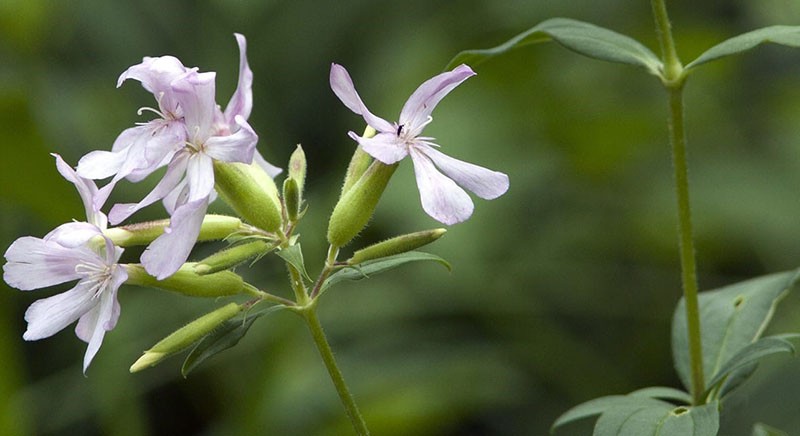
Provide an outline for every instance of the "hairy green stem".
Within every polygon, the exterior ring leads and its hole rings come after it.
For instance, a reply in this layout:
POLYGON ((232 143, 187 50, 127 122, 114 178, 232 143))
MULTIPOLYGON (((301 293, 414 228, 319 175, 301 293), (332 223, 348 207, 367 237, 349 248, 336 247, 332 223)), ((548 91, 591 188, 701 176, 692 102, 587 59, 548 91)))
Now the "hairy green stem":
POLYGON ((678 231, 683 293, 686 304, 686 310, 691 376, 691 390, 694 405, 704 404, 705 382, 704 378, 696 264, 691 215, 685 130, 684 125, 683 88, 686 76, 677 54, 664 0, 651 0, 658 36, 662 51, 664 65, 662 81, 669 95, 669 132, 672 154, 678 213, 678 231))
POLYGON ((331 348, 326 338, 318 317, 316 313, 316 308, 313 304, 308 309, 302 312, 304 318, 319 352, 333 382, 342 403, 357 435, 361 436, 365 436, 369 435, 369 431, 354 399, 350 393, 342 374, 337 365, 331 348))

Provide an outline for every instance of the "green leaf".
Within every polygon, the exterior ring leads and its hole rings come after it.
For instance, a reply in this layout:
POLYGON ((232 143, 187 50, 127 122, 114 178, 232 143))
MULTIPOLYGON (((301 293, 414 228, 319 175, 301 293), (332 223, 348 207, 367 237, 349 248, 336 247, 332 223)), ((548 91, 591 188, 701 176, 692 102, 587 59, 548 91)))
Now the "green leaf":
POLYGON ((600 415, 613 409, 634 409, 642 407, 657 407, 667 410, 671 410, 674 406, 666 402, 651 398, 627 395, 613 395, 594 399, 578 405, 572 408, 557 418, 551 428, 551 431, 565 424, 596 415, 600 415))
POLYGON ((676 401, 680 403, 691 404, 692 398, 690 394, 684 391, 667 387, 650 387, 646 388, 643 388, 628 394, 630 396, 652 398, 676 401))
POLYGON ((753 429, 752 436, 790 436, 785 432, 762 423, 756 423, 753 429))
POLYGON ((445 266, 448 270, 452 269, 450 264, 441 257, 427 253, 412 251, 379 259, 367 261, 338 271, 330 276, 323 284, 320 289, 320 294, 332 286, 342 281, 348 280, 352 281, 359 280, 390 270, 407 263, 419 261, 435 261, 445 266))
POLYGON ((185 359, 181 369, 182 376, 185 378, 202 363, 213 356, 235 346, 244 336, 249 330, 255 320, 266 314, 271 313, 284 308, 284 306, 274 306, 258 312, 246 314, 245 319, 236 319, 228 320, 213 331, 201 339, 185 359))
POLYGON ((467 63, 473 67, 493 57, 513 49, 537 43, 553 40, 570 50, 589 57, 606 61, 633 65, 642 67, 652 74, 659 76, 663 64, 652 51, 637 41, 629 37, 595 25, 575 20, 563 18, 554 18, 545 21, 518 35, 498 46, 489 49, 469 50, 459 53, 449 64, 447 69, 451 69, 461 63, 467 63))
MULTIPOLYGON (((770 320, 778 302, 796 283, 798 275, 797 271, 789 271, 756 278, 712 291, 704 292, 699 295, 704 372, 709 380, 737 353, 760 337, 770 320)), ((688 388, 690 384, 690 366, 685 308, 685 302, 682 298, 677 307, 673 318, 672 345, 675 367, 684 385, 688 388)))
MULTIPOLYGON (((781 353, 785 352, 794 353, 794 346, 784 338, 777 336, 773 336, 760 339, 744 347, 735 355, 728 359, 716 373, 711 376, 707 384, 710 388, 725 380, 727 376, 733 372, 744 368, 748 368, 762 359, 773 354, 781 353)), ((732 390, 735 386, 728 388, 728 391, 732 390)), ((739 384, 745 380, 742 378, 739 384)))
POLYGON ((596 423, 593 436, 716 436, 719 429, 719 421, 718 406, 716 402, 697 407, 690 407, 666 408, 662 406, 639 405, 613 408, 602 414, 596 423))
POLYGON ((298 243, 283 249, 276 252, 276 254, 287 262, 300 272, 304 278, 310 282, 312 281, 305 268, 302 250, 300 244, 298 243))
POLYGON ((752 31, 729 39, 713 47, 706 51, 693 61, 686 65, 685 70, 692 69, 702 64, 728 56, 740 53, 765 43, 774 43, 792 47, 800 47, 800 26, 792 26, 776 25, 752 31))

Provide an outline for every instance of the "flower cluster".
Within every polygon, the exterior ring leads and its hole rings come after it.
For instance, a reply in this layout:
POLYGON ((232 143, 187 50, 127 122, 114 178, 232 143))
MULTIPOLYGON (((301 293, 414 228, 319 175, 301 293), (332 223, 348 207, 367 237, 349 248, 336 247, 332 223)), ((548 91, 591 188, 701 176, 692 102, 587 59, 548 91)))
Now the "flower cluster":
MULTIPOLYGON (((121 310, 116 296, 122 283, 160 287, 193 296, 217 297, 248 293, 257 299, 245 304, 230 303, 223 315, 202 317, 150 350, 133 371, 152 364, 215 328, 216 324, 263 300, 290 306, 306 304, 320 294, 326 278, 337 268, 403 253, 439 239, 444 228, 399 236, 359 251, 345 263, 335 261, 338 249, 351 241, 367 223, 397 164, 407 155, 412 159, 424 211, 445 225, 462 222, 472 215, 473 204, 464 187, 482 198, 493 199, 508 191, 508 176, 442 154, 432 138, 421 135, 440 99, 475 73, 465 64, 424 82, 411 96, 394 124, 372 114, 362 102, 346 69, 334 63, 330 72, 330 88, 349 109, 363 117, 376 135, 350 135, 359 145, 353 159, 361 170, 348 171, 342 197, 332 213, 327 235, 331 246, 325 269, 310 293, 299 278, 291 283, 297 296, 297 303, 258 290, 229 269, 249 258, 260 258, 272 249, 290 253, 299 236, 292 234, 302 215, 305 156, 300 146, 292 156, 281 196, 272 178, 282 171, 269 163, 255 150, 258 137, 248 122, 252 107, 253 74, 247 62, 245 37, 236 34, 240 57, 238 85, 224 110, 216 103, 215 73, 186 67, 173 56, 147 57, 121 74, 117 86, 130 79, 137 81, 154 96, 156 107, 139 109, 156 117, 122 131, 109 150, 93 151, 82 157, 75 170, 55 154, 58 171, 77 188, 86 210, 86 221, 63 224, 42 238, 23 237, 14 242, 5 253, 4 280, 22 291, 78 280, 70 291, 34 302, 24 316, 29 326, 23 337, 29 341, 49 337, 77 320, 76 335, 88 343, 83 366, 85 372, 98 350, 106 333, 116 325, 121 310), (138 183, 164 167, 163 176, 148 195, 136 203, 113 204, 106 216, 103 209, 116 185, 123 180, 138 183), (219 252, 198 263, 186 262, 197 240, 224 238, 241 231, 245 243, 219 252), (141 209, 161 200, 170 218, 163 222, 108 228, 123 223, 141 209), (207 215, 207 208, 218 194, 244 219, 207 215), (148 245, 141 257, 141 265, 119 263, 123 245, 148 245), (100 189, 93 180, 111 179, 100 189)), ((290 263, 290 270, 298 268, 296 256, 290 263)))

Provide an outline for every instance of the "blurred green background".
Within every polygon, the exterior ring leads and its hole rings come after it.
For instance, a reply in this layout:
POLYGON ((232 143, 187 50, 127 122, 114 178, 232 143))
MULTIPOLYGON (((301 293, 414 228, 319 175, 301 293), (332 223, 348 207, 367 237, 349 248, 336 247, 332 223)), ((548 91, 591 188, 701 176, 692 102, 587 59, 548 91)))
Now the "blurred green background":
MULTIPOLYGON (((670 317, 680 293, 664 93, 654 78, 637 69, 587 60, 551 43, 522 49, 477 68, 478 74, 442 101, 428 130, 450 155, 510 174, 509 194, 490 202, 477 199, 474 218, 456 226, 430 249, 455 265, 451 275, 435 264, 418 264, 327 293, 319 311, 347 381, 375 435, 544 435, 557 414, 584 400, 652 385, 678 386, 669 351, 670 317)), ((144 56, 175 55, 187 65, 217 72, 218 101, 224 105, 235 86, 238 54, 232 32, 246 34, 255 78, 255 108, 250 121, 260 136, 259 148, 272 163, 284 165, 296 143, 302 143, 309 159, 309 212, 300 229, 309 269, 317 272, 324 255, 324 228, 354 143, 345 134, 363 128, 362 120, 346 109, 329 91, 327 77, 331 61, 346 65, 371 111, 393 120, 409 94, 463 49, 491 47, 549 17, 564 16, 593 22, 632 36, 656 50, 649 2, 480 0, 379 2, 363 0, 321 1, 101 1, 1 0, 0 13, 0 247, 23 235, 39 235, 84 213, 73 187, 58 176, 49 153, 58 152, 73 165, 89 150, 109 148, 118 133, 140 120, 135 109, 155 103, 135 82, 115 89, 117 75, 144 56)), ((124 288, 120 295, 123 314, 84 378, 79 366, 86 346, 68 329, 45 341, 23 342, 24 310, 32 301, 67 288, 22 293, 3 285, 0 301, 0 435, 345 435, 351 430, 305 327, 296 316, 281 313, 260 320, 237 348, 219 356, 185 380, 179 376, 180 357, 133 376, 127 369, 142 351, 179 326, 219 304, 146 289, 124 288)), ((800 255, 800 51, 769 47, 703 67, 688 81, 687 104, 691 176, 701 286, 704 290, 757 275, 798 267, 800 255)), ((668 2, 683 61, 726 38, 768 24, 800 24, 800 3, 790 0, 732 0, 697 2, 668 2)), ((757 419, 787 430, 800 429, 800 360, 785 357, 770 359, 723 411, 725 435, 745 435, 757 419)), ((404 163, 392 181, 369 228, 353 246, 401 233, 439 226, 421 211, 410 164, 404 163)), ((269 257, 244 274, 260 286, 288 294, 280 264, 269 257)), ((773 331, 800 330, 800 296, 792 296, 780 307, 773 331)), ((152 187, 153 180, 137 185, 121 184, 113 199, 132 202, 152 187)), ((165 216, 158 204, 134 216, 141 221, 165 216)), ((559 434, 584 434, 590 426, 578 425, 559 434)), ((199 247, 197 257, 220 246, 199 247)))

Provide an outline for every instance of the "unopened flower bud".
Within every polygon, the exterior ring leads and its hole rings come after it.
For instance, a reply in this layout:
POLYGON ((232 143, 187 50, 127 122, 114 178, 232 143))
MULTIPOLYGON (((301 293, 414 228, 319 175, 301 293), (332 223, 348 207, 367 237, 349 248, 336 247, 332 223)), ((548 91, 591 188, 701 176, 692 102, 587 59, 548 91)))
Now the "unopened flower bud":
POLYGON ((238 163, 231 163, 214 161, 214 172, 217 192, 239 215, 252 224, 264 230, 272 232, 276 231, 280 228, 281 222, 280 203, 278 197, 278 192, 274 182, 261 167, 254 163, 249 165, 238 163))
POLYGON ((275 243, 261 239, 256 239, 249 242, 238 244, 220 251, 202 260, 194 265, 194 272, 202 276, 215 273, 229 269, 250 259, 263 254, 276 247, 275 243))
MULTIPOLYGON (((170 222, 169 219, 159 220, 132 224, 111 228, 104 230, 105 236, 112 240, 114 244, 120 247, 127 247, 141 245, 147 245, 163 234, 164 228, 169 226, 170 222)), ((210 241, 223 239, 241 229, 242 223, 239 218, 221 215, 217 215, 209 214, 204 217, 197 240, 200 241, 210 241)))
POLYGON ((298 144, 296 149, 290 157, 288 169, 288 173, 289 177, 295 180, 302 196, 307 168, 307 163, 305 154, 300 144, 298 144))
POLYGON ((207 314, 193 321, 179 329, 160 341, 144 353, 130 368, 130 372, 137 372, 155 365, 170 355, 177 353, 185 349, 212 331, 222 323, 235 316, 244 308, 237 303, 229 303, 229 304, 207 314))
POLYGON ((327 236, 329 243, 336 247, 342 247, 352 240, 366 225, 371 217, 380 198, 389 180, 397 167, 397 164, 387 165, 375 160, 359 179, 340 199, 334 209, 330 218, 327 236))
POLYGON ((399 236, 377 243, 356 251, 353 255, 347 262, 351 266, 365 261, 382 258, 407 252, 423 246, 433 242, 442 236, 447 230, 439 228, 399 236))
POLYGON ((203 275, 198 274, 195 270, 196 263, 185 263, 177 272, 163 280, 159 280, 148 274, 142 265, 136 264, 125 265, 128 276, 127 284, 158 288, 196 297, 216 297, 236 295, 242 292, 245 286, 243 279, 238 275, 230 271, 222 271, 211 274, 203 275))
POLYGON ((292 176, 284 180, 283 187, 283 198, 288 220, 291 222, 297 221, 301 205, 301 195, 298 183, 292 176))
MULTIPOLYGON (((371 156, 368 154, 359 146, 354 153, 351 159, 347 170, 340 197, 345 195, 349 190, 360 178, 366 171, 373 160, 371 156)), ((374 137, 377 131, 368 125, 364 132, 363 137, 368 138, 374 137)))

